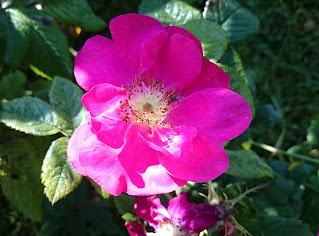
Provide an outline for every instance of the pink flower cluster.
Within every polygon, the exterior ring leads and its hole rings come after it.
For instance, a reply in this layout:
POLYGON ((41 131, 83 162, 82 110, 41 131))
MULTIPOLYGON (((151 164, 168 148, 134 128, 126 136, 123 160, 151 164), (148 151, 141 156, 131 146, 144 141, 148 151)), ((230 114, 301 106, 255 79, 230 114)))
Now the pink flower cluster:
POLYGON ((183 186, 187 181, 202 182, 212 180, 226 171, 228 167, 228 158, 221 143, 234 138, 246 130, 251 120, 251 112, 248 104, 242 97, 229 89, 229 76, 216 65, 203 57, 201 42, 190 33, 182 28, 171 26, 165 27, 155 19, 137 14, 129 14, 116 17, 109 24, 112 40, 99 36, 93 37, 87 41, 76 57, 74 73, 78 84, 87 92, 81 100, 88 112, 88 122, 77 129, 68 143, 68 156, 73 166, 79 173, 92 179, 109 193, 117 196, 123 192, 133 195, 146 195, 170 192, 183 186))
MULTIPOLYGON (((206 203, 196 204, 190 202, 187 198, 187 193, 182 193, 169 201, 169 205, 167 209, 160 203, 160 199, 154 196, 146 198, 144 197, 137 197, 134 206, 136 214, 138 217, 147 221, 149 225, 155 229, 154 235, 166 235, 183 236, 198 233, 215 225, 218 219, 218 213, 216 207, 206 203)), ((140 222, 132 222, 125 224, 130 235, 133 236, 147 236, 144 228, 140 222)))

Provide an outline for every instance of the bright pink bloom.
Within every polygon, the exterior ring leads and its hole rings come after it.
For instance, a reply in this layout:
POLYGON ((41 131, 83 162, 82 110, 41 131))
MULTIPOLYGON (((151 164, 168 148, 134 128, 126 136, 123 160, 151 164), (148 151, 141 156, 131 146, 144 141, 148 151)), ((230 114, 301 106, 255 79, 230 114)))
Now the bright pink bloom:
POLYGON ((251 112, 248 104, 242 97, 229 89, 229 77, 216 65, 203 58, 201 44, 193 35, 184 29, 172 26, 165 27, 155 19, 137 14, 128 14, 115 17, 109 25, 113 40, 98 35, 87 41, 76 57, 74 73, 78 84, 88 92, 83 97, 82 102, 88 111, 88 122, 77 129, 68 143, 68 156, 73 166, 79 173, 92 179, 108 192, 115 195, 125 192, 132 195, 149 195, 174 191, 184 185, 187 181, 202 182, 212 180, 226 171, 228 167, 228 158, 221 143, 234 138, 246 130, 251 120, 251 112))
MULTIPOLYGON (((197 204, 189 202, 187 198, 187 193, 182 193, 169 201, 169 205, 167 209, 160 203, 160 199, 155 196, 146 198, 144 197, 137 197, 135 203, 134 207, 137 216, 145 220, 154 228, 157 235, 171 235, 180 236, 198 233, 213 226, 216 222, 218 218, 218 213, 216 207, 207 203, 197 204)), ((126 226, 131 236, 137 235, 142 236, 144 230, 138 222, 134 222, 130 223, 127 223, 126 226)))

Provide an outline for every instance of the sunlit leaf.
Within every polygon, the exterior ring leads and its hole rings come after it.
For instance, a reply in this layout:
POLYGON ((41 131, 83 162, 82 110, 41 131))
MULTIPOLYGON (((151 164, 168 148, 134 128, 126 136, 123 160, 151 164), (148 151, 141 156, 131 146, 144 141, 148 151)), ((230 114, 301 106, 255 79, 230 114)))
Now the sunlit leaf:
POLYGON ((82 90, 75 84, 68 80, 64 79, 60 77, 55 77, 49 94, 50 98, 50 103, 52 104, 54 111, 57 116, 57 123, 59 127, 60 127, 69 134, 72 134, 75 129, 86 119, 86 111, 84 107, 81 102, 81 97, 82 99, 83 94, 82 90))
POLYGON ((14 129, 30 134, 42 136, 47 135, 51 135, 59 132, 60 131, 57 127, 56 117, 51 106, 43 101, 37 98, 31 97, 23 97, 25 98, 20 98, 4 103, 0 112, 0 121, 6 125, 14 129))
POLYGON ((43 162, 41 178, 43 183, 45 187, 44 191, 50 202, 53 204, 70 193, 82 180, 82 176, 74 170, 67 156, 67 148, 68 138, 63 137, 54 141, 47 152, 43 162))

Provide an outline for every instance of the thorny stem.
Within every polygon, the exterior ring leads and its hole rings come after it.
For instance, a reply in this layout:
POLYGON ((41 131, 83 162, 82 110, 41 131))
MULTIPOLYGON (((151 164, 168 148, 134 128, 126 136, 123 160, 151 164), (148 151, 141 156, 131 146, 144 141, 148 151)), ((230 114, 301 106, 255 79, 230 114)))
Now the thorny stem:
POLYGON ((295 153, 289 153, 280 149, 273 147, 269 145, 253 141, 253 140, 248 141, 253 145, 254 145, 263 149, 270 152, 275 153, 279 153, 283 155, 290 156, 301 159, 307 161, 319 164, 319 160, 312 158, 308 156, 303 155, 295 153))

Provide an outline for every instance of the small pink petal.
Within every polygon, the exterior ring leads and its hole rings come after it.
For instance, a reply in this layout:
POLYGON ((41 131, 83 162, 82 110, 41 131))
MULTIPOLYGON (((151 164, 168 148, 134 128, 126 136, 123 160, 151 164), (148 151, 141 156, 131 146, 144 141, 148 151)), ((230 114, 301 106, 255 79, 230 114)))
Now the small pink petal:
POLYGON ((203 59, 202 69, 200 74, 197 79, 193 81, 193 83, 186 87, 181 93, 182 96, 187 96, 197 91, 207 88, 224 88, 229 89, 230 79, 228 75, 221 69, 218 66, 211 62, 207 59, 203 59))
POLYGON ((248 127, 251 121, 251 111, 247 102, 238 94, 228 89, 203 89, 192 94, 184 100, 180 100, 179 106, 172 110, 164 122, 170 122, 174 126, 184 125, 197 128, 198 134, 204 136, 213 142, 221 143, 233 139, 245 131, 248 127))
POLYGON ((135 202, 134 208, 137 216, 142 219, 146 220, 149 224, 151 226, 155 229, 159 227, 161 223, 169 219, 170 219, 170 217, 165 207, 161 204, 160 199, 155 196, 151 196, 153 197, 136 197, 135 202))
POLYGON ((125 88, 115 86, 111 84, 106 83, 100 84, 95 86, 88 92, 82 97, 82 102, 86 109, 90 112, 91 116, 96 117, 102 114, 106 114, 115 118, 119 116, 116 113, 119 108, 122 104, 121 104, 127 97, 127 92, 125 88))
POLYGON ((202 64, 202 55, 195 42, 187 37, 177 34, 173 34, 171 37, 167 46, 162 52, 158 65, 158 67, 154 70, 153 75, 155 79, 160 81, 165 80, 165 87, 173 89, 180 90, 185 87, 198 77, 200 73, 202 64))
POLYGON ((125 223, 125 227, 126 227, 128 231, 130 236, 146 236, 146 234, 143 226, 140 222, 136 221, 137 222, 127 222, 125 223))
POLYGON ((169 203, 168 211, 174 224, 178 225, 182 228, 186 229, 190 233, 199 233, 205 229, 212 227, 217 221, 218 217, 218 213, 216 207, 211 205, 207 203, 198 204, 189 202, 187 198, 187 193, 183 192, 176 197, 170 200, 169 203))
POLYGON ((181 161, 173 155, 161 152, 157 152, 157 156, 160 162, 166 169, 169 173, 177 178, 195 182, 204 182, 212 180, 216 178, 222 174, 227 170, 229 161, 226 152, 221 144, 214 144, 207 140, 198 136, 196 136, 193 140, 192 144, 193 148, 193 162, 183 162, 181 161))

